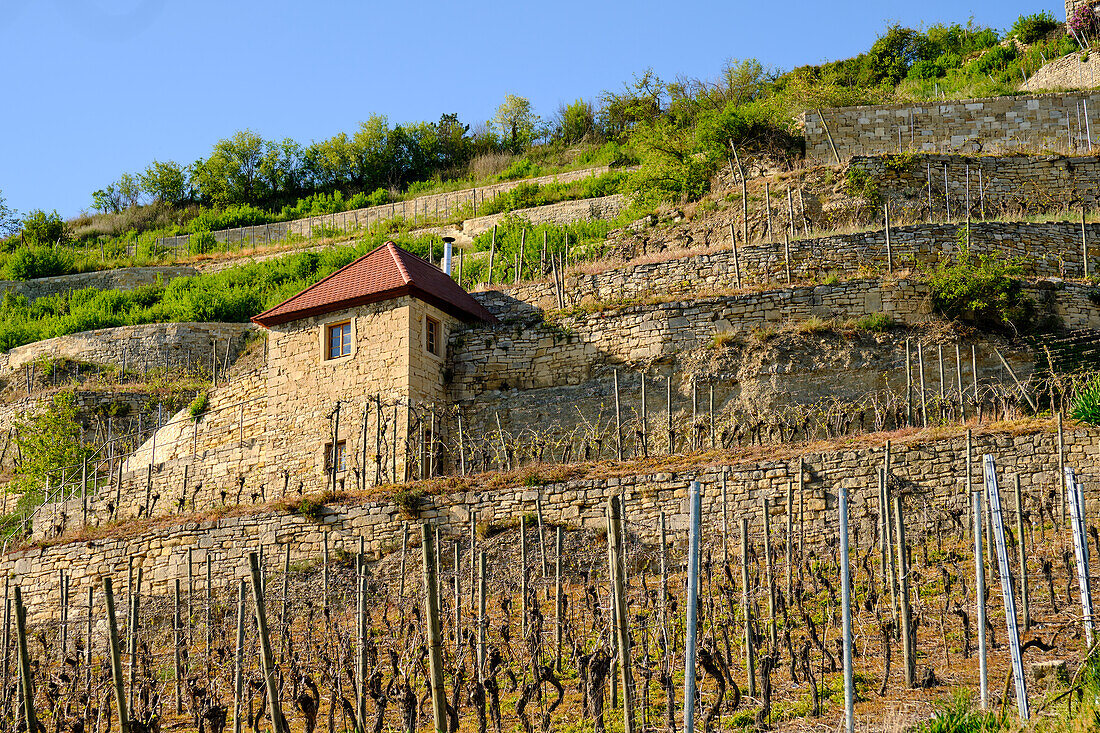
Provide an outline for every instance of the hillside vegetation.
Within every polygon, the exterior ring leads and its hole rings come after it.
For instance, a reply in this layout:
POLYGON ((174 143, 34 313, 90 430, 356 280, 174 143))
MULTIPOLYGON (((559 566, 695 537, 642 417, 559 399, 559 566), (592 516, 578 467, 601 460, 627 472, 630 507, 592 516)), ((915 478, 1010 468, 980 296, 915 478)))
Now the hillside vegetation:
POLYGON ((936 24, 920 30, 892 25, 863 53, 850 59, 779 72, 754 59, 728 61, 714 77, 664 80, 648 69, 592 101, 578 99, 543 119, 525 98, 508 95, 489 121, 470 124, 444 113, 437 121, 394 124, 383 115, 372 115, 354 130, 306 144, 291 139, 267 140, 247 129, 215 143, 207 156, 192 163, 153 161, 141 172, 125 173, 90 195, 94 212, 67 222, 46 207, 21 215, 0 204, 0 262, 0 277, 23 279, 116 266, 162 262, 178 255, 157 247, 158 238, 275 222, 404 200, 426 192, 439 192, 596 165, 641 164, 636 172, 603 178, 595 190, 527 191, 495 200, 479 214, 506 211, 555 200, 621 192, 631 195, 640 214, 659 205, 696 200, 709 191, 714 174, 729 161, 731 145, 743 153, 792 162, 801 157, 803 144, 793 120, 800 111, 820 107, 934 98, 1010 94, 1046 60, 1073 52, 1097 30, 1082 22, 1070 33, 1047 12, 1022 16, 1005 32, 975 24, 936 24))

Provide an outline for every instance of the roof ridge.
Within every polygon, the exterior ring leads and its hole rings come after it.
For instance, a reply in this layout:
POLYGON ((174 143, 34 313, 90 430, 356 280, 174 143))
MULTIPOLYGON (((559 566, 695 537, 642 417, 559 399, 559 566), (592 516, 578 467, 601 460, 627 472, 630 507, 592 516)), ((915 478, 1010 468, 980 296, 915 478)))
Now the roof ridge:
POLYGON ((392 241, 388 241, 385 245, 390 253, 406 284, 412 283, 413 280, 404 264, 398 254, 398 250, 405 253, 405 250, 401 249, 392 241))

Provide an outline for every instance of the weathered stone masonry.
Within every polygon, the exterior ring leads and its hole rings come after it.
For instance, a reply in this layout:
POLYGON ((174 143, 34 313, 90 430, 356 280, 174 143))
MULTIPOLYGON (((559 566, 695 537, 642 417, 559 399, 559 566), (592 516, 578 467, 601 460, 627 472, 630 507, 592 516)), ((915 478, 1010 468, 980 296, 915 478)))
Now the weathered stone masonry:
POLYGON ((805 137, 807 158, 822 163, 842 163, 857 155, 877 155, 912 151, 932 153, 1002 154, 1018 151, 1054 150, 1067 153, 1067 135, 1077 128, 1078 105, 1086 102, 1092 116, 1100 114, 1100 92, 1067 92, 1051 94, 877 106, 863 106, 806 111, 798 119, 805 137))
POLYGON ((192 363, 210 366, 216 344, 219 371, 225 361, 234 359, 243 345, 245 336, 253 328, 251 324, 229 323, 163 323, 100 329, 47 339, 18 347, 0 355, 0 372, 19 369, 39 358, 65 358, 98 364, 137 369, 165 366, 166 357, 170 366, 192 363))
MULTIPOLYGON (((953 219, 965 220, 968 200, 972 220, 981 219, 983 211, 990 216, 1027 212, 1096 209, 1100 206, 1100 159, 1096 156, 970 156, 914 155, 910 156, 855 156, 849 165, 873 175, 876 189, 893 204, 923 216, 928 216, 928 183, 931 179, 933 213, 938 219, 946 216, 947 206, 944 195, 947 191, 953 219)), ((1023 237, 1033 224, 1018 225, 1023 237)))
MULTIPOLYGON (((375 558, 399 545, 405 515, 400 507, 387 501, 363 501, 327 506, 321 522, 274 512, 201 521, 193 520, 161 529, 149 528, 131 536, 26 548, 7 554, 0 565, 21 586, 32 617, 43 619, 56 612, 58 570, 71 576, 71 593, 80 594, 107 574, 125 574, 129 557, 144 570, 151 595, 169 594, 172 579, 186 577, 187 549, 194 549, 194 561, 204 563, 209 552, 215 584, 225 588, 246 574, 247 553, 265 545, 269 557, 283 555, 272 546, 290 544, 292 562, 319 559, 326 531, 333 546, 357 547, 360 536, 375 558)), ((605 525, 605 502, 611 492, 626 495, 638 540, 654 542, 659 511, 667 513, 674 540, 686 530, 686 494, 689 482, 696 478, 704 484, 704 533, 711 538, 721 532, 719 482, 727 471, 730 517, 747 517, 757 533, 762 495, 770 497, 773 515, 784 516, 787 487, 797 484, 795 452, 788 457, 705 467, 697 470, 571 481, 534 488, 516 487, 425 497, 414 518, 437 524, 445 535, 455 537, 468 530, 469 511, 476 510, 479 521, 504 525, 533 510, 538 496, 548 523, 600 531, 605 525)), ((895 442, 891 467, 907 497, 909 534, 918 543, 924 531, 954 531, 957 521, 966 522, 965 437, 929 442, 895 442)), ((881 445, 805 455, 805 533, 811 543, 835 531, 836 489, 847 486, 853 526, 860 528, 856 546, 873 536, 877 509, 877 471, 884 453, 881 445)), ((1027 508, 1056 501, 1057 437, 1050 433, 976 435, 972 476, 981 485, 981 455, 991 452, 997 459, 1003 487, 1009 486, 1010 475, 1020 473, 1027 508)), ((1096 476, 1099 431, 1079 430, 1065 433, 1066 462, 1088 477, 1096 476)), ((1100 485, 1091 477, 1084 484, 1090 512, 1094 512, 1100 485)))
MULTIPOLYGON (((594 274, 568 275, 564 294, 568 306, 598 301, 618 301, 651 295, 688 297, 702 293, 735 289, 737 281, 733 251, 729 247, 697 255, 672 258, 664 261, 624 266, 594 274)), ((974 254, 993 254, 1020 261, 1028 277, 1083 277, 1081 225, 1071 222, 1052 222, 1029 224, 994 222, 971 222, 970 247, 974 254)), ((820 280, 826 276, 886 272, 887 254, 884 230, 858 233, 792 241, 790 245, 791 274, 795 280, 820 280)), ((891 246, 896 270, 912 266, 931 266, 958 253, 965 236, 965 224, 924 224, 891 228, 891 246)), ((557 310, 555 290, 550 282, 532 282, 473 293, 486 307, 501 319, 512 319, 541 310, 557 310)), ((773 285, 785 282, 785 265, 783 243, 757 243, 737 248, 743 286, 773 285)), ((1100 224, 1087 224, 1090 274, 1100 272, 1100 224)))

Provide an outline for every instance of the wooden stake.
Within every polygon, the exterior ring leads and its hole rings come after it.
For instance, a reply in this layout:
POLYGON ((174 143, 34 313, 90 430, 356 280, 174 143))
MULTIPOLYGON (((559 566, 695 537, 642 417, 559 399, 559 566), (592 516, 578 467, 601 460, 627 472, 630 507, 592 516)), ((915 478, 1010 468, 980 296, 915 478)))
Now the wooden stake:
POLYGON ((754 649, 752 629, 752 617, 750 595, 750 579, 748 563, 748 520, 743 517, 740 521, 741 539, 741 561, 743 592, 743 615, 745 626, 745 659, 749 697, 756 697, 757 691, 756 682, 754 649))
POLYGON ((769 242, 774 243, 775 240, 772 222, 772 214, 770 194, 770 182, 765 181, 765 193, 767 217, 767 229, 769 242))
POLYGON ((612 552, 611 573, 613 586, 616 636, 620 665, 623 694, 624 733, 633 733, 635 726, 633 707, 633 684, 631 670, 629 623, 623 579, 624 572, 623 531, 621 522, 619 497, 613 495, 609 500, 609 530, 611 538, 612 552))
POLYGON ((244 727, 241 715, 241 706, 244 690, 244 677, 243 672, 244 660, 245 614, 246 583, 243 578, 239 580, 238 593, 236 639, 234 661, 234 688, 233 711, 233 733, 242 733, 244 727))
POLYGON ((792 281, 791 273, 790 254, 790 240, 789 233, 785 231, 784 236, 784 260, 785 268, 786 284, 790 285, 792 281))
MULTIPOLYGON (((121 653, 117 626, 112 579, 106 576, 103 580, 107 613, 112 675, 116 712, 119 722, 120 733, 129 733, 129 721, 121 662, 121 653)), ((26 659, 26 643, 24 633, 21 608, 20 590, 16 585, 17 630, 20 636, 21 671, 29 665, 29 659, 26 659)), ((33 692, 28 675, 24 681, 24 701, 33 701, 33 692)), ((33 705, 27 705, 27 718, 28 730, 33 731, 37 730, 33 717, 33 705)))
POLYGON ((561 669, 564 614, 563 601, 562 574, 563 544, 563 530, 561 526, 557 526, 555 536, 555 664, 557 669, 561 669))
POLYGON ((439 581, 436 568, 436 538, 428 524, 420 524, 420 547, 422 551, 423 577, 423 602, 427 622, 428 650, 428 665, 431 678, 431 706, 435 733, 447 733, 447 690, 443 689, 443 641, 439 623, 439 581))
POLYGON ((259 557, 256 552, 250 552, 249 561, 255 613, 260 641, 262 669, 265 680, 272 727, 275 733, 286 733, 289 729, 282 715, 276 669, 270 642, 265 607, 264 590, 260 567, 259 557))
POLYGON ((770 517, 770 503, 766 495, 762 499, 762 516, 764 532, 764 545, 766 576, 768 587, 769 621, 769 634, 772 650, 778 649, 775 607, 775 590, 771 544, 770 517))
POLYGON ((1025 546, 1026 530, 1023 515, 1023 501, 1021 487, 1020 475, 1017 473, 1014 478, 1015 501, 1017 532, 1017 539, 1019 562, 1019 575, 1024 630, 1026 634, 1030 631, 1031 621, 1030 614, 1026 555, 1025 546))
MULTIPOLYGON (((623 461, 623 440, 621 424, 620 399, 618 377, 618 371, 616 368, 613 372, 614 397, 615 413, 616 443, 616 452, 618 461, 623 461)), ((541 526, 540 528, 540 539, 541 537, 541 526)))
POLYGON ((898 560, 900 595, 900 610, 902 629, 904 672, 905 683, 907 688, 913 688, 915 681, 915 654, 909 591, 908 573, 909 569, 906 547, 905 530, 901 496, 896 494, 893 498, 898 560))
POLYGON ((731 220, 729 227, 730 227, 732 251, 735 274, 735 282, 738 289, 742 288, 741 270, 739 264, 737 238, 733 222, 731 220))
POLYGON ((889 273, 893 273, 894 268, 893 264, 893 260, 891 240, 891 231, 890 218, 889 203, 884 203, 884 210, 885 232, 885 239, 887 259, 887 268, 889 273))
POLYGON ((667 425, 666 429, 668 442, 668 455, 674 454, 674 435, 673 424, 672 401, 672 396, 671 375, 666 378, 666 411, 667 425))

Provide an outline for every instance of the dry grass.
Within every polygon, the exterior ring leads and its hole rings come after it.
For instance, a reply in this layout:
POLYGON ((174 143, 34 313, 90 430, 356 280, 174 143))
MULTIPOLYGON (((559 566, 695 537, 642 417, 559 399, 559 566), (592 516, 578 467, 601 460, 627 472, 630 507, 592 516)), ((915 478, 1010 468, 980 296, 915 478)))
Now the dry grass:
POLYGON ((468 175, 475 180, 481 181, 500 174, 513 162, 515 156, 505 153, 486 153, 477 156, 470 161, 467 171, 468 175))

